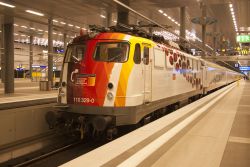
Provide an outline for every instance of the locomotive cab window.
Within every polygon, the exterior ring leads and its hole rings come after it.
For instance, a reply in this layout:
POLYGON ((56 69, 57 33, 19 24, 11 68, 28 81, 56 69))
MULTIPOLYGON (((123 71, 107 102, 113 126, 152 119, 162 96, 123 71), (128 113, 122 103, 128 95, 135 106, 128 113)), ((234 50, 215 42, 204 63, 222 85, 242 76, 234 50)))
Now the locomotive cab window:
POLYGON ((144 64, 147 65, 149 64, 149 48, 148 47, 144 47, 143 60, 144 64))
POLYGON ((140 64, 141 62, 141 49, 140 44, 137 43, 135 46, 134 59, 133 57, 135 64, 140 64))
POLYGON ((84 59, 84 55, 86 50, 86 46, 84 45, 74 45, 70 46, 67 48, 65 62, 78 62, 84 59))
POLYGON ((94 60, 98 61, 111 62, 115 62, 122 63, 127 61, 129 52, 129 43, 125 42, 113 42, 107 43, 105 42, 101 42, 97 44, 96 47, 94 55, 94 60))

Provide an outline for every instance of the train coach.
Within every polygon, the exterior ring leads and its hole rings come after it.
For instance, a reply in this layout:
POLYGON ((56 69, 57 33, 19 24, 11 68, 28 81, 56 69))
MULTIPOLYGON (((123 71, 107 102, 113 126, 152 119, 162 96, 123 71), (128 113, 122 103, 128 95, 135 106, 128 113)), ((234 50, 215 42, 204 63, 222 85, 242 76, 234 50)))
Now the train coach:
MULTIPOLYGON (((241 78, 241 74, 215 64, 193 56, 184 52, 177 48, 145 38, 118 32, 101 32, 93 34, 88 34, 77 37, 68 45, 62 69, 61 82, 58 98, 58 104, 63 110, 59 115, 64 115, 63 118, 73 126, 78 128, 82 134, 86 131, 115 133, 117 127, 125 125, 132 125, 151 118, 152 114, 159 111, 165 112, 166 106, 176 104, 182 100, 205 94, 210 91, 231 83, 241 78)), ((48 114, 47 119, 49 123, 54 125, 51 120, 56 120, 51 118, 53 114, 48 114)))

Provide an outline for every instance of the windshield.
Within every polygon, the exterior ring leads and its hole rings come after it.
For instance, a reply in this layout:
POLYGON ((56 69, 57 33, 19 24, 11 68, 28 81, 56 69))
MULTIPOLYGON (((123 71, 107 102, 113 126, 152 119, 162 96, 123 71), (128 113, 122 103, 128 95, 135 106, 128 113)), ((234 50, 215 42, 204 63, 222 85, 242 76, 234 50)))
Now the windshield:
POLYGON ((99 42, 101 43, 97 43, 95 52, 94 57, 94 58, 96 61, 113 62, 118 62, 123 63, 121 62, 126 62, 128 58, 129 48, 129 43, 125 42, 99 42))
POLYGON ((84 59, 84 55, 86 50, 86 45, 72 45, 67 48, 65 62, 78 62, 84 59))

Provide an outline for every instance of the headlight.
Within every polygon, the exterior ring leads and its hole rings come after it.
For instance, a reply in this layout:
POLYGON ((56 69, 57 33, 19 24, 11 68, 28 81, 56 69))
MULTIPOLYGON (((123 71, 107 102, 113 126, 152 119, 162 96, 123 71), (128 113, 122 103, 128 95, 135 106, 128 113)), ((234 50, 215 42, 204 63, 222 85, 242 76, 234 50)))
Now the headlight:
POLYGON ((112 100, 114 96, 113 95, 111 92, 108 92, 107 95, 108 100, 112 100))

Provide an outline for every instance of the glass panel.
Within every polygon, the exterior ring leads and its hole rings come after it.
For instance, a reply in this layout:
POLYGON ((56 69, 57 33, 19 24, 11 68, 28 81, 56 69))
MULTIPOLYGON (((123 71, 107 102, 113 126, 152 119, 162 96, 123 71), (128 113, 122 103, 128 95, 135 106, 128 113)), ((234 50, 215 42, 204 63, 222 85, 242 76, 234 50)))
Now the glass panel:
POLYGON ((144 47, 144 64, 147 65, 149 64, 149 48, 148 47, 144 47))
POLYGON ((70 46, 67 48, 65 62, 77 62, 81 61, 84 57, 85 52, 86 50, 86 46, 84 45, 73 45, 71 46, 70 46))
POLYGON ((135 46, 134 59, 135 64, 140 64, 141 62, 141 51, 140 44, 136 44, 135 46))
POLYGON ((94 56, 94 58, 96 61, 113 62, 120 62, 118 63, 126 62, 128 58, 129 50, 129 44, 125 42, 111 42, 109 43, 103 42, 97 44, 94 56))

